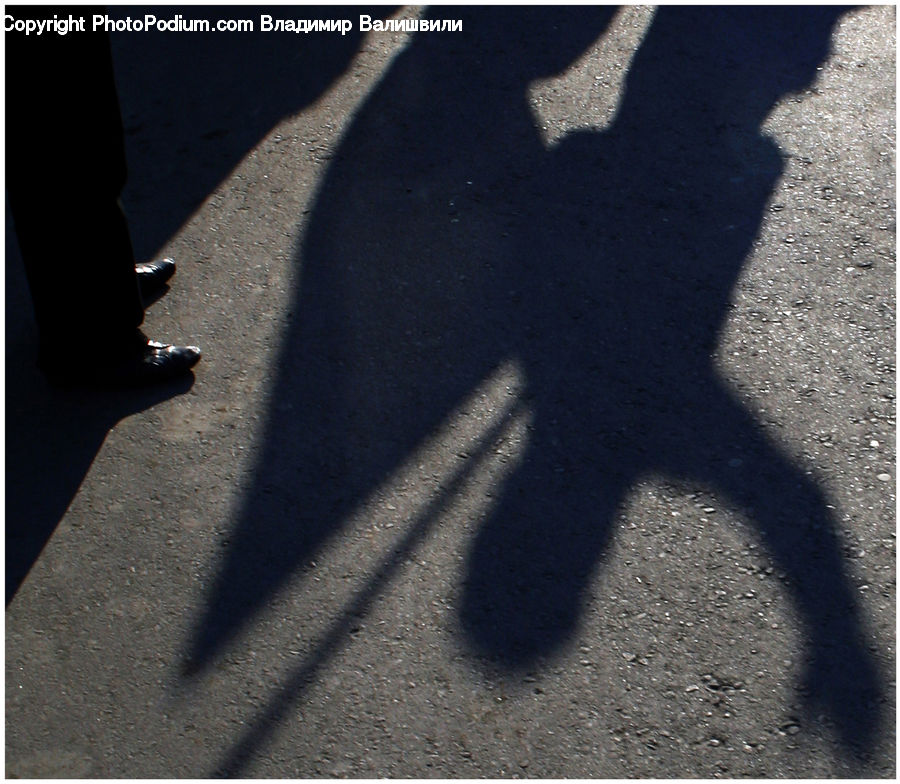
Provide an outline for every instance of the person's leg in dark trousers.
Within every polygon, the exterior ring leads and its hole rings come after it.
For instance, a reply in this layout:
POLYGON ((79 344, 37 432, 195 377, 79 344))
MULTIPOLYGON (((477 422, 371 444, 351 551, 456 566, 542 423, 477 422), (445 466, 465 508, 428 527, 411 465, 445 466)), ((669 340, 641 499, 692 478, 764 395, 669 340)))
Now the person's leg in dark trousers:
MULTIPOLYGON (((7 191, 33 301, 40 337, 40 364, 51 376, 89 375, 103 367, 130 362, 138 376, 168 375, 152 369, 161 365, 179 373, 190 356, 155 356, 138 328, 144 317, 128 226, 118 200, 126 178, 124 139, 107 34, 90 31, 90 9, 78 8, 76 15, 88 18, 86 32, 26 34, 6 32, 6 157, 7 191)), ((45 19, 63 11, 39 6, 16 10, 17 19, 27 15, 45 19)))

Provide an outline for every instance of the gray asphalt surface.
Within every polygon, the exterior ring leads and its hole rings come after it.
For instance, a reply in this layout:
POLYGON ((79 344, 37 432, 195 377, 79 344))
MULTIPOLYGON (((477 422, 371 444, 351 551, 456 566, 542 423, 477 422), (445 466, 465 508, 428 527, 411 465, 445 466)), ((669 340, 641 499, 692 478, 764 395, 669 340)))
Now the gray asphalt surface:
MULTIPOLYGON (((173 256, 180 266, 169 292, 149 307, 145 327, 152 338, 199 343, 205 352, 192 383, 137 394, 52 392, 33 368, 34 330, 13 232, 7 228, 7 575, 23 577, 6 611, 6 775, 20 777, 579 777, 895 777, 895 9, 887 6, 851 10, 449 9, 462 33, 113 34, 131 173, 125 200, 140 257, 173 256)), ((276 9, 281 18, 347 17, 357 21, 360 11, 276 9)), ((190 17, 258 16, 258 10, 193 8, 190 17)))

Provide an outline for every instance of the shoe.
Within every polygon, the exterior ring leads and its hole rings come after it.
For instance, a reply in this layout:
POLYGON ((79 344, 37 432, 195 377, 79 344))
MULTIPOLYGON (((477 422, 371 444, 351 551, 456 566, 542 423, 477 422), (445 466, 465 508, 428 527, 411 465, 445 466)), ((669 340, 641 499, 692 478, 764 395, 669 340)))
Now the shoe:
POLYGON ((136 271, 142 299, 148 300, 159 294, 163 289, 166 283, 174 274, 176 270, 176 263, 171 259, 166 258, 155 261, 136 265, 136 271))
POLYGON ((201 350, 195 346, 178 346, 165 344, 154 341, 147 341, 146 345, 133 356, 111 368, 109 376, 111 383, 132 386, 142 386, 167 381, 185 374, 201 360, 201 350))
POLYGON ((77 356, 49 362, 45 359, 38 363, 51 384, 58 387, 87 386, 101 386, 124 387, 144 386, 165 382, 187 374, 201 358, 200 348, 193 346, 175 346, 149 340, 141 334, 137 341, 129 345, 123 350, 100 345, 78 348, 77 356))

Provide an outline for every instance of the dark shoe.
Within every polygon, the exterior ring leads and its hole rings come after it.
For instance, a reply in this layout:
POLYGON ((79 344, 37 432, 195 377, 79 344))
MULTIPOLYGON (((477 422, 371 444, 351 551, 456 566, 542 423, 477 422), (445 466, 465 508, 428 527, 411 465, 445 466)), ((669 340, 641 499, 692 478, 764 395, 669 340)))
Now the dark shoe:
POLYGON ((51 362, 44 360, 39 364, 52 385, 61 387, 82 386, 143 386, 165 382, 184 375, 201 359, 200 349, 193 346, 174 346, 151 341, 142 336, 139 340, 124 349, 98 345, 89 345, 79 349, 77 356, 51 362))
POLYGON ((200 361, 201 350, 195 346, 177 346, 148 341, 146 345, 133 356, 111 368, 109 377, 112 383, 141 386, 166 381, 185 374, 200 361))
POLYGON ((174 274, 176 270, 176 263, 171 259, 166 258, 157 261, 135 265, 141 294, 144 300, 152 299, 163 291, 166 283, 174 274))

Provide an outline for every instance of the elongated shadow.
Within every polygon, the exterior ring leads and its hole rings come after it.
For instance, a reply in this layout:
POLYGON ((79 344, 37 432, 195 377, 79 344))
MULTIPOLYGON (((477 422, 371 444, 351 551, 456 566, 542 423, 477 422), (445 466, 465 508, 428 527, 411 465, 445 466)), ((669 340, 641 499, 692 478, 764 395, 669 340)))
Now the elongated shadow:
POLYGON ((728 313, 732 291, 761 224, 763 211, 783 168, 780 150, 758 130, 779 97, 810 84, 827 51, 836 12, 817 9, 665 9, 659 11, 631 67, 621 109, 608 132, 574 134, 542 158, 535 190, 526 189, 522 201, 531 217, 523 227, 513 268, 523 280, 523 307, 506 318, 539 338, 522 342, 520 352, 537 416, 524 467, 509 484, 500 507, 476 537, 469 556, 462 624, 476 648, 512 667, 529 666, 573 635, 588 585, 606 548, 622 497, 642 476, 659 473, 691 479, 717 489, 748 514, 773 558, 788 575, 791 591, 806 626, 809 656, 803 694, 831 716, 846 747, 858 750, 870 741, 877 727, 880 686, 841 556, 834 521, 821 490, 766 434, 728 389, 713 366, 712 354, 728 313))
MULTIPOLYGON (((537 52, 547 43, 548 71, 564 67, 600 34, 611 15, 611 9, 515 13, 483 10, 463 13, 466 35, 422 35, 403 53, 355 119, 320 190, 299 261, 303 270, 296 314, 278 361, 279 375, 255 483, 246 494, 231 545, 185 658, 187 670, 203 667, 296 570, 306 567, 323 543, 336 534, 348 513, 404 459, 459 401, 512 352, 517 336, 483 320, 505 317, 494 300, 508 272, 510 249, 495 214, 520 209, 504 195, 543 151, 528 117, 503 114, 520 97, 506 61, 519 65, 519 56, 499 32, 509 21, 537 52), (557 16, 574 16, 585 23, 578 36, 552 27, 557 16), (496 42, 506 50, 497 68, 482 68, 480 59, 496 42), (472 211, 473 188, 499 204, 472 211), (461 209, 467 210, 466 224, 458 225, 461 209)), ((500 217, 512 227, 515 215, 500 217)))
MULTIPOLYGON (((398 467, 459 402, 506 359, 520 363, 534 422, 524 464, 503 489, 500 504, 474 538, 467 562, 461 619, 467 645, 511 670, 530 665, 569 641, 581 617, 586 589, 604 555, 621 498, 644 474, 657 472, 693 478, 720 490, 747 514, 790 581, 810 651, 806 693, 834 719, 846 749, 865 747, 878 727, 879 682, 822 492, 733 397, 711 362, 736 284, 783 166, 782 154, 759 127, 778 99, 809 84, 827 54, 837 9, 660 9, 632 65, 621 109, 608 131, 572 134, 551 150, 542 145, 528 108, 527 87, 533 80, 560 72, 605 30, 610 9, 453 9, 431 15, 464 19, 461 35, 417 35, 358 113, 320 190, 298 263, 303 264, 295 318, 286 337, 255 484, 247 493, 230 548, 185 652, 186 675, 206 668, 295 571, 305 569, 354 508, 398 467), (745 468, 737 474, 727 463, 737 455, 745 468)), ((291 678, 237 755, 244 765, 300 687, 291 678)))

